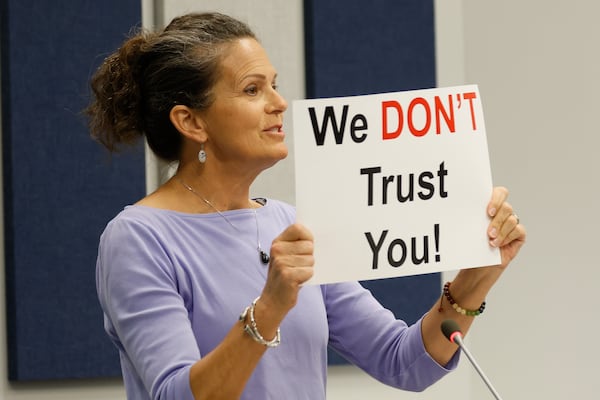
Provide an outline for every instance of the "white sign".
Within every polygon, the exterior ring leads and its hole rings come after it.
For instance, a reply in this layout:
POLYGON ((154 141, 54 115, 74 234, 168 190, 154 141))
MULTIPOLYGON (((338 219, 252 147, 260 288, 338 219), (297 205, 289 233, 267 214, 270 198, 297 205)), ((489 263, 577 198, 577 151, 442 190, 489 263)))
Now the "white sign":
POLYGON ((311 229, 315 237, 315 274, 309 283, 325 283, 354 280, 364 280, 420 274, 497 264, 500 260, 499 251, 489 246, 486 232, 489 222, 485 209, 491 197, 492 184, 482 106, 477 85, 359 96, 295 101, 293 105, 297 220, 311 229))

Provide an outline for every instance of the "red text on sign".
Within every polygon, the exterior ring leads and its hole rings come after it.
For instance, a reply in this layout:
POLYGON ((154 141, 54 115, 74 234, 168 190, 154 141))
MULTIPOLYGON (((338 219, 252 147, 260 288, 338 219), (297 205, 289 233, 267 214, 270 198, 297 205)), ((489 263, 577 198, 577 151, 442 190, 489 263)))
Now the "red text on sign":
POLYGON ((423 137, 432 130, 432 124, 435 124, 435 134, 441 134, 444 128, 451 133, 456 132, 456 114, 462 110, 463 100, 468 104, 468 108, 464 111, 469 113, 472 130, 476 130, 477 126, 473 102, 477 95, 476 92, 449 94, 446 100, 439 96, 434 96, 432 100, 421 97, 416 97, 411 100, 407 107, 395 100, 382 101, 382 140, 388 140, 398 138, 406 129, 415 137, 423 137))

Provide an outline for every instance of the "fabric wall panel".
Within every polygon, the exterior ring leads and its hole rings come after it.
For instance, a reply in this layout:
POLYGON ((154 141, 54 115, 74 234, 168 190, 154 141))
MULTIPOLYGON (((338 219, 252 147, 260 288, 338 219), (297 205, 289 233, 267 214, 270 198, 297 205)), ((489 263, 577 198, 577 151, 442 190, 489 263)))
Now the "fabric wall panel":
MULTIPOLYGON (((305 0, 305 35, 307 98, 317 98, 369 94, 436 87, 433 1, 389 0, 366 1, 354 0, 341 1, 331 0, 305 0)), ((440 273, 418 276, 362 282, 384 305, 392 310, 396 316, 410 323, 415 322, 433 303, 440 296, 440 273)), ((338 356, 330 351, 330 362, 334 364, 345 362, 338 356)))
POLYGON ((305 31, 307 96, 310 98, 368 94, 435 87, 435 70, 434 13, 432 0, 417 1, 407 0, 380 0, 368 2, 357 0, 340 1, 332 0, 305 0, 305 31))
POLYGON ((140 24, 141 16, 140 2, 135 0, 67 1, 3 0, 1 14, 3 188, 9 379, 16 381, 80 378, 120 375, 117 351, 103 332, 102 315, 95 293, 95 261, 99 236, 106 223, 125 205, 143 196, 145 191, 144 154, 142 144, 122 155, 111 156, 90 138, 81 112, 89 98, 88 82, 92 73, 106 55, 121 43, 133 25, 140 24))

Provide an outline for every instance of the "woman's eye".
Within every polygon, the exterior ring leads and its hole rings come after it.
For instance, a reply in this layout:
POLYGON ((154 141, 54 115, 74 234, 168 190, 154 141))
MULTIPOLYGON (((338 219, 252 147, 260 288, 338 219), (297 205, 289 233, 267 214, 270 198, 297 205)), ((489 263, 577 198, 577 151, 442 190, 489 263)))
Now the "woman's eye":
POLYGON ((256 95, 258 91, 257 87, 255 86, 248 86, 244 91, 246 94, 251 95, 256 95))

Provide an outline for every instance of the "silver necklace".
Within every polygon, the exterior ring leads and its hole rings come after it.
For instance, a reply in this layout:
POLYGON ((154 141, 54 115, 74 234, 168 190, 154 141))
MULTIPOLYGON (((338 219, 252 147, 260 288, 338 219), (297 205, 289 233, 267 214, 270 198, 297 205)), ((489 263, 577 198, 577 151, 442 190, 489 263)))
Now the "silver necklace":
MULTIPOLYGON (((216 212, 234 229, 239 232, 239 229, 220 211, 209 201, 197 192, 194 189, 179 178, 177 179, 182 185, 185 188, 190 192, 198 197, 216 212)), ((260 232, 258 223, 258 219, 256 209, 252 208, 255 217, 256 229, 257 248, 260 258, 261 262, 264 264, 268 264, 270 260, 270 255, 263 250, 260 243, 260 232)))

